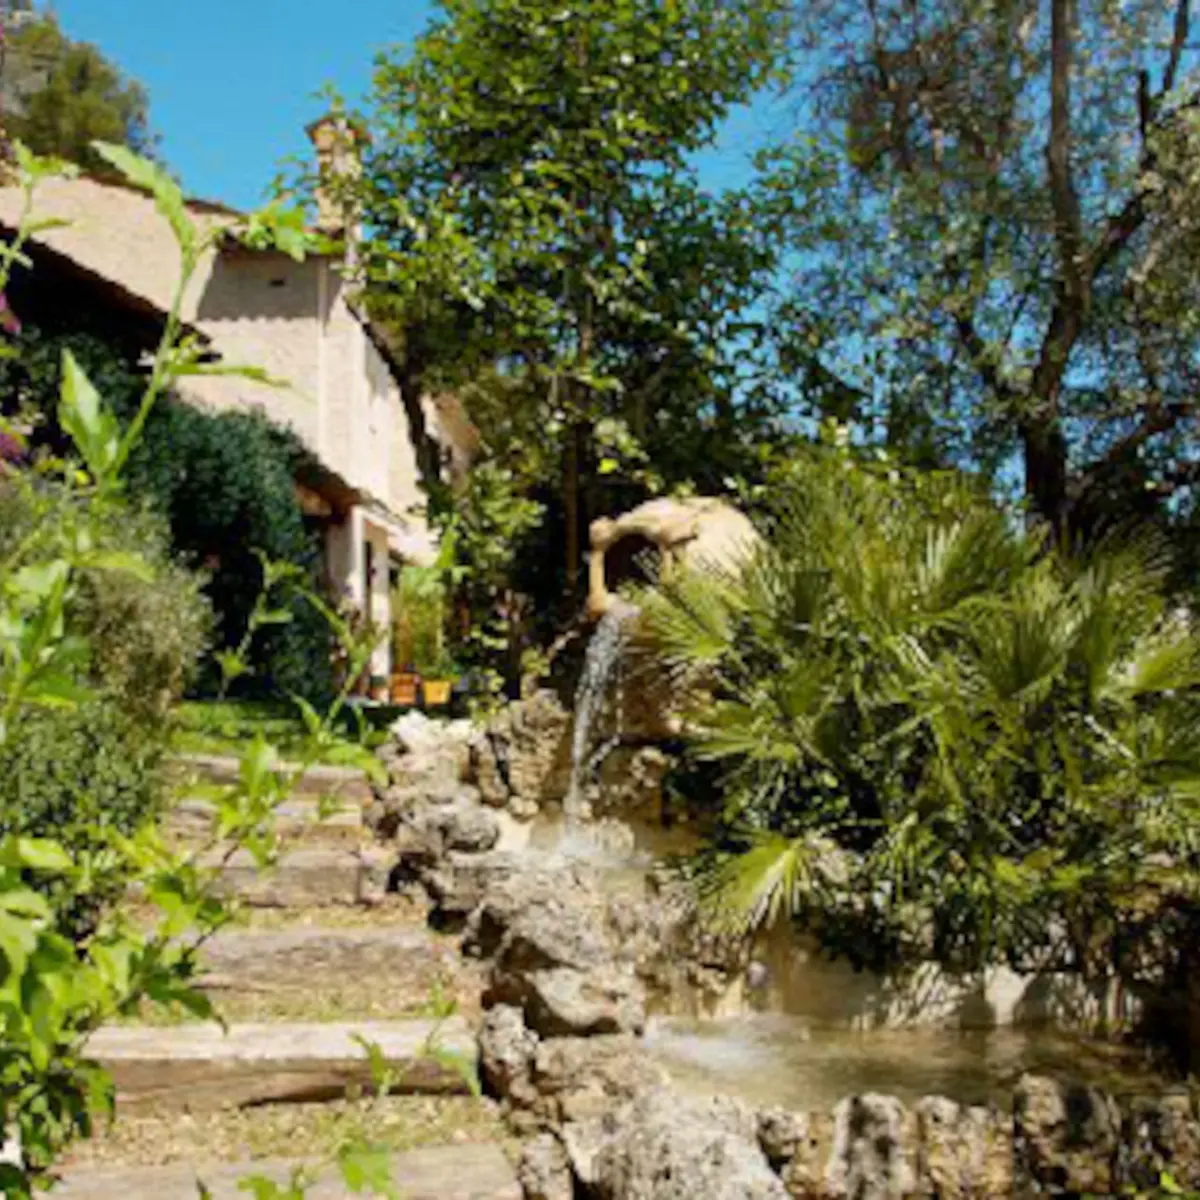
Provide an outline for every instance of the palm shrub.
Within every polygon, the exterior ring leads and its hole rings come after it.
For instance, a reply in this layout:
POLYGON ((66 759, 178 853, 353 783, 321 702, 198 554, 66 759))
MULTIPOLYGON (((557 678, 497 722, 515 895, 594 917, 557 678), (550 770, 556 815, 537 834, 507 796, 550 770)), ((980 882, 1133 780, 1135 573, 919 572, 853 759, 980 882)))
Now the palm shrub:
POLYGON ((1132 537, 1085 552, 1066 552, 998 509, 959 476, 909 473, 857 461, 850 450, 825 447, 797 459, 777 475, 762 523, 763 544, 740 576, 675 573, 642 598, 648 639, 687 697, 694 752, 720 772, 723 800, 708 849, 691 868, 714 921, 745 931, 787 914, 860 964, 888 967, 931 957, 962 971, 1005 961, 1015 966, 1160 972, 1170 952, 1148 954, 1144 932, 1167 911, 1190 905, 1194 891, 1200 785, 1200 646, 1189 614, 1171 610, 1166 588, 1167 564, 1155 545, 1132 537))

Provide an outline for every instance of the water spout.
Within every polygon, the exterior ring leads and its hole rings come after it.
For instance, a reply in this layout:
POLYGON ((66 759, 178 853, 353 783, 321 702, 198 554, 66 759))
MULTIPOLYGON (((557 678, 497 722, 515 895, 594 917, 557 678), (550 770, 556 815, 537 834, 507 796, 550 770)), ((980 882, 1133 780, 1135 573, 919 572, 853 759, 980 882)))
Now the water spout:
POLYGON ((584 786, 588 777, 619 742, 622 699, 620 692, 622 651, 625 643, 626 623, 638 613, 634 606, 621 602, 611 606, 598 623, 587 648, 583 670, 576 692, 570 781, 563 803, 564 815, 568 828, 578 825, 590 815, 584 796, 584 786), (615 692, 616 726, 608 737, 594 750, 595 726, 607 700, 615 692))

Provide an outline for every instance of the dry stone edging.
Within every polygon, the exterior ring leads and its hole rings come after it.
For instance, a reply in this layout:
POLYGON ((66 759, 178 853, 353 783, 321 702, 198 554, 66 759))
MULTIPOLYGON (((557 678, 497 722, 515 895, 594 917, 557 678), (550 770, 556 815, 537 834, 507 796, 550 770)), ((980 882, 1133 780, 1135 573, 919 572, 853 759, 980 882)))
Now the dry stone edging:
POLYGON ((103 1027, 90 1039, 87 1051, 111 1073, 122 1108, 207 1110, 276 1102, 316 1101, 341 1098, 349 1088, 370 1087, 373 1081, 366 1049, 358 1039, 377 1047, 394 1075, 393 1090, 401 1093, 464 1094, 469 1090, 461 1070, 428 1054, 430 1039, 466 1064, 475 1064, 477 1041, 460 1019, 441 1023, 412 1020, 391 1022, 303 1023, 271 1023, 234 1025, 225 1030, 212 1023, 157 1027, 132 1025, 103 1027))
MULTIPOLYGON (((299 1161, 271 1159, 237 1164, 190 1165, 128 1169, 88 1169, 68 1173, 51 1195, 74 1200, 196 1200, 198 1179, 204 1182, 215 1200, 243 1200, 247 1193, 238 1187, 239 1181, 250 1176, 261 1176, 285 1186, 297 1167, 322 1165, 299 1161)), ((405 1200, 522 1200, 522 1190, 500 1146, 475 1143, 424 1148, 392 1155, 390 1161, 393 1180, 405 1200)), ((307 1200, 342 1200, 352 1194, 325 1169, 321 1180, 306 1192, 307 1200)))

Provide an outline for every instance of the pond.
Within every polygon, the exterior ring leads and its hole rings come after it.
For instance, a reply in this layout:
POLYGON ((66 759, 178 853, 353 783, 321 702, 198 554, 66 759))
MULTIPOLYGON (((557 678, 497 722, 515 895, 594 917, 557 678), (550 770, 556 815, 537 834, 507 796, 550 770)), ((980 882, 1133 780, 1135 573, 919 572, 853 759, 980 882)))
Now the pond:
POLYGON ((848 1030, 777 1013, 750 1013, 727 1019, 698 1020, 664 1017, 652 1021, 646 1034, 646 1047, 685 1091, 732 1094, 758 1107, 779 1106, 795 1110, 828 1110, 848 1095, 872 1092, 894 1095, 908 1105, 927 1095, 942 1095, 960 1103, 1010 1105, 1014 1086, 1023 1073, 1045 1074, 1061 1081, 1098 1086, 1117 1094, 1161 1095, 1165 1083, 1136 1051, 1115 1044, 1086 1040, 1050 1030, 848 1030))

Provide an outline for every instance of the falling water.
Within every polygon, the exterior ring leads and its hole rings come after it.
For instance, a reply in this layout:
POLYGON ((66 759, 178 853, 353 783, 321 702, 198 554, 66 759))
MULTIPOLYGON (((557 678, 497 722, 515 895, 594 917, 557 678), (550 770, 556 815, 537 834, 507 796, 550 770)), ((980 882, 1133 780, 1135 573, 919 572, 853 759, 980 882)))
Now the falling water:
POLYGON ((620 668, 625 635, 625 623, 635 611, 630 606, 616 605, 602 617, 588 645, 582 674, 576 691, 570 783, 563 804, 564 815, 568 828, 577 824, 587 815, 583 789, 587 777, 619 742, 621 709, 620 684, 620 668), (614 689, 616 693, 616 730, 593 751, 592 747, 597 719, 614 689))

